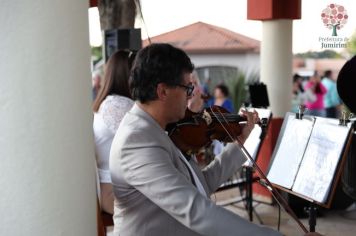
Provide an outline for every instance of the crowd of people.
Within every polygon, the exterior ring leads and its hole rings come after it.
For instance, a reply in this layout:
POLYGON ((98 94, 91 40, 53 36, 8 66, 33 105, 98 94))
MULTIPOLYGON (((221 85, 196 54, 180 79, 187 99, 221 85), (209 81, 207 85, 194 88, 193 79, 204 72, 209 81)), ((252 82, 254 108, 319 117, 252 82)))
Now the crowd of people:
MULTIPOLYGON (((231 143, 223 147, 220 153, 209 165, 202 169, 198 165, 195 155, 181 152, 167 135, 165 129, 167 124, 178 121, 184 117, 187 106, 191 111, 200 112, 207 103, 203 99, 207 97, 194 72, 194 66, 185 52, 168 44, 152 44, 139 51, 133 64, 129 52, 120 50, 112 55, 106 65, 102 85, 96 96, 93 106, 94 118, 93 125, 100 186, 99 194, 101 210, 113 214, 115 235, 280 235, 280 233, 269 228, 254 224, 218 206, 210 200, 210 195, 246 161, 238 145, 231 143)), ((230 99, 227 87, 221 84, 214 88, 214 97, 208 101, 208 105, 218 105, 233 113, 234 108, 230 99)), ((242 115, 246 116, 247 122, 242 128, 239 138, 242 143, 246 140, 259 118, 256 112, 242 111, 242 115)))
POLYGON ((304 105, 307 109, 306 114, 315 116, 333 118, 338 118, 341 104, 341 101, 338 94, 335 80, 333 79, 333 75, 331 71, 327 70, 322 77, 315 71, 313 75, 309 79, 305 80, 296 73, 293 77, 293 87, 292 108, 292 112, 298 112, 300 105, 304 105))

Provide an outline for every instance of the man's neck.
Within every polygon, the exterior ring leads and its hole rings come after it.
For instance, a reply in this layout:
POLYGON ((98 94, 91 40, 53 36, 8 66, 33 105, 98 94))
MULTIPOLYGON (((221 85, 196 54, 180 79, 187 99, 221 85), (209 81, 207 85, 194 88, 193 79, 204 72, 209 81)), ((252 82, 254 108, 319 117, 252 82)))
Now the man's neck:
POLYGON ((168 122, 167 120, 166 120, 164 115, 165 113, 163 106, 155 102, 150 102, 146 104, 145 104, 138 102, 137 101, 137 105, 143 110, 149 114, 160 126, 164 131, 168 122))

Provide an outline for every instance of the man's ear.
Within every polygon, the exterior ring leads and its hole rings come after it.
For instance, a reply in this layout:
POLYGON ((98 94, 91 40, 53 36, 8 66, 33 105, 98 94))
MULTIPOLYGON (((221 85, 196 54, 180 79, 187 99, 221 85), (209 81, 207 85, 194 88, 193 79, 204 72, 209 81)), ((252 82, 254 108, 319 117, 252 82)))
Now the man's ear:
POLYGON ((163 83, 159 83, 157 86, 156 91, 158 99, 163 101, 166 100, 167 96, 169 92, 167 85, 166 85, 163 83))

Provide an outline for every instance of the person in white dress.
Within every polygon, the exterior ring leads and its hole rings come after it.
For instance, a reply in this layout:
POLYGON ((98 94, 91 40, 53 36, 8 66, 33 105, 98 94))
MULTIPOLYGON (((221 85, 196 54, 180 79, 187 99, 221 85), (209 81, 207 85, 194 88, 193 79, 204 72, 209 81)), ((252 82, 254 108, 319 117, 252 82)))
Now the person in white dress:
POLYGON ((93 125, 97 166, 100 184, 100 204, 103 211, 113 214, 113 208, 114 197, 112 189, 111 178, 109 168, 109 158, 111 145, 116 132, 126 112, 130 110, 134 103, 130 94, 128 82, 131 60, 130 62, 130 52, 121 50, 113 54, 108 61, 105 68, 104 79, 103 85, 96 98, 93 104, 94 118, 93 125))

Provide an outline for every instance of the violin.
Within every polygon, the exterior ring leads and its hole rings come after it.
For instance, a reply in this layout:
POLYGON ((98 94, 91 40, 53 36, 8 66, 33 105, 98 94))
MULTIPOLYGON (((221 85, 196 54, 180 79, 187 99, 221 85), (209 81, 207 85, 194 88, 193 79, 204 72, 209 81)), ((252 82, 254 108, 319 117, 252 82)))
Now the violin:
POLYGON ((211 100, 212 96, 208 94, 207 95, 205 94, 201 94, 201 100, 202 98, 204 102, 207 102, 210 98, 211 100))
MULTIPOLYGON (((235 141, 228 135, 226 128, 237 137, 241 134, 242 130, 241 124, 247 121, 246 117, 230 113, 222 107, 218 106, 212 106, 198 113, 190 111, 189 109, 186 110, 185 117, 179 121, 175 123, 168 124, 166 129, 170 138, 181 151, 189 155, 197 153, 201 148, 209 146, 214 139, 222 142, 231 142, 235 141)), ((263 119, 258 123, 263 128, 267 127, 267 119, 263 119)))
POLYGON ((246 121, 246 118, 236 114, 232 114, 222 107, 217 106, 213 106, 201 112, 197 113, 193 112, 188 109, 186 110, 185 117, 179 121, 175 123, 168 124, 166 129, 170 138, 181 151, 189 155, 196 153, 203 147, 209 146, 213 140, 218 140, 222 142, 231 142, 233 141, 227 134, 222 124, 226 125, 231 132, 238 136, 241 134, 242 129, 239 123, 246 121))
MULTIPOLYGON (((199 113, 195 113, 189 110, 186 110, 185 117, 176 123, 168 124, 166 128, 169 136, 178 148, 184 153, 190 155, 198 152, 200 148, 210 145, 213 139, 225 142, 235 142, 241 149, 246 158, 252 163, 260 178, 259 182, 269 190, 274 198, 296 222, 304 233, 309 233, 304 225, 295 214, 286 201, 278 191, 272 184, 248 152, 238 137, 242 132, 241 122, 246 121, 246 118, 236 114, 232 114, 223 108, 218 106, 212 106, 199 113)), ((265 119, 258 123, 262 126, 267 125, 267 119, 265 119)))

